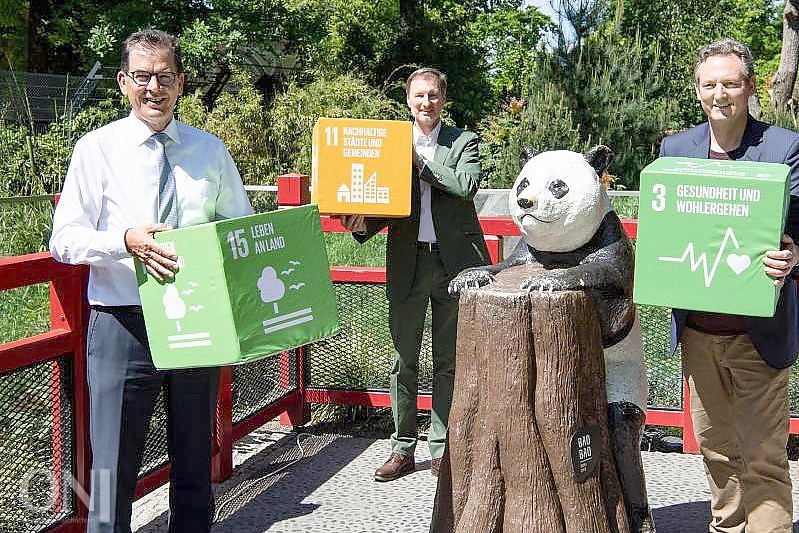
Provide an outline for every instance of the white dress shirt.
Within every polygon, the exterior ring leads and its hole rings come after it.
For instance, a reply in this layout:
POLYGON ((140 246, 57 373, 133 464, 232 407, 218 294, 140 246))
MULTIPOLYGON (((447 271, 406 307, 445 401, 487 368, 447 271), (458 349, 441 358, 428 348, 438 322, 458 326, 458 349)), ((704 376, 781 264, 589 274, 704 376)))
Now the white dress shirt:
MULTIPOLYGON (((431 211, 431 185, 427 182, 420 179, 420 198, 421 202, 420 211, 420 221, 418 237, 418 241, 427 242, 437 242, 431 211)), ((413 131, 413 140, 415 149, 418 155, 427 160, 434 159, 439 134, 441 127, 440 120, 429 136, 425 135, 414 122, 413 131)))
MULTIPOLYGON (((159 153, 151 129, 132 114, 84 135, 75 145, 59 202, 54 215, 50 250, 55 259, 64 263, 90 265, 88 296, 90 304, 110 306, 140 304, 133 260, 124 243, 125 230, 158 221, 159 153)), ((178 227, 189 226, 215 220, 252 214, 252 210, 236 166, 221 139, 173 119, 164 131, 169 138, 165 143, 167 158, 175 176, 178 206, 178 227)))

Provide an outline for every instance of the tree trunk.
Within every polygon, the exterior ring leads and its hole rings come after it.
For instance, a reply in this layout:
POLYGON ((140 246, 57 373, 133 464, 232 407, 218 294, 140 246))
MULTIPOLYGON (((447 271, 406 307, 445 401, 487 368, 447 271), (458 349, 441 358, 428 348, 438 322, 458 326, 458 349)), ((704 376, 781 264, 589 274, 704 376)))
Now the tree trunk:
POLYGON ((772 85, 772 105, 777 112, 788 110, 789 99, 793 95, 799 61, 799 0, 786 0, 783 15, 783 29, 782 46, 779 66, 772 85))
POLYGON ((757 92, 752 93, 748 100, 748 109, 751 116, 757 120, 762 120, 763 114, 763 110, 760 102, 760 98, 757 92))
POLYGON ((399 0, 399 31, 396 44, 381 63, 384 65, 384 79, 395 72, 399 66, 403 66, 405 71, 401 75, 406 76, 420 66, 427 66, 432 64, 432 45, 434 41, 431 28, 426 18, 425 5, 421 0, 399 0))
POLYGON ((513 533, 629 533, 629 528, 612 454, 608 447, 607 408, 600 326, 590 296, 582 291, 529 293, 518 288, 534 267, 524 266, 501 271, 493 285, 461 294, 458 329, 455 393, 449 419, 448 446, 441 468, 430 533, 500 532, 513 533), (591 435, 590 443, 581 452, 574 461, 575 444, 586 443, 586 435, 591 435))
POLYGON ((51 18, 52 10, 49 0, 30 0, 29 5, 28 28, 28 52, 27 50, 28 61, 27 70, 35 72, 48 72, 50 63, 49 57, 50 47, 47 38, 47 24, 51 18))

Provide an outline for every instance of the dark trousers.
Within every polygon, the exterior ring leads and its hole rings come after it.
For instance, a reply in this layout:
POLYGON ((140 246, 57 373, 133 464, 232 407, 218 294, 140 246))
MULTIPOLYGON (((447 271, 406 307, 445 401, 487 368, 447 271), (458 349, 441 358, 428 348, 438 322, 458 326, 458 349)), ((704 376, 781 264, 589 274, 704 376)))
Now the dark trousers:
POLYGON ((87 366, 90 406, 90 436, 92 451, 92 488, 87 533, 129 533, 133 498, 151 417, 160 389, 164 387, 165 409, 168 420, 168 450, 171 463, 169 533, 209 532, 213 518, 214 506, 210 479, 211 439, 218 382, 218 369, 195 369, 160 371, 154 368, 149 349, 143 316, 138 312, 115 307, 91 310, 87 340, 87 366))
POLYGON ((430 302, 432 314, 432 348, 433 370, 431 423, 428 435, 428 445, 432 459, 443 456, 446 440, 448 419, 453 393, 458 306, 458 300, 451 297, 446 290, 451 279, 443 265, 439 253, 419 250, 417 254, 416 269, 412 287, 407 297, 402 300, 389 299, 389 321, 394 347, 394 365, 390 375, 390 391, 395 430, 390 439, 393 452, 413 456, 417 442, 417 420, 418 366, 427 307, 430 302))

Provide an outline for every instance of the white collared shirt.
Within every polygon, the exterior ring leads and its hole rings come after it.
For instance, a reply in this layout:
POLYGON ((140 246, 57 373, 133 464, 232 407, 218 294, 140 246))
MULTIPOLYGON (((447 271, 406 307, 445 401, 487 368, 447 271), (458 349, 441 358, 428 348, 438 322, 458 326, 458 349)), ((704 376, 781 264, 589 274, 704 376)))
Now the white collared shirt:
MULTIPOLYGON (((158 222, 159 152, 149 127, 132 114, 84 135, 75 145, 59 202, 54 215, 50 250, 55 259, 64 263, 90 265, 88 296, 90 304, 111 306, 140 304, 133 260, 125 246, 124 234, 127 229, 158 222)), ((221 140, 212 135, 173 119, 163 132, 169 137, 165 144, 167 158, 175 176, 178 205, 178 227, 189 226, 215 220, 252 214, 252 210, 235 164, 221 140)))
MULTIPOLYGON (((420 221, 418 237, 418 241, 429 242, 437 242, 437 239, 433 222, 431 208, 431 185, 427 182, 420 179, 420 197, 421 201, 420 212, 420 221)), ((434 159, 439 134, 441 127, 440 120, 429 136, 425 135, 414 122, 413 131, 413 141, 416 152, 426 160, 430 160, 434 159)))

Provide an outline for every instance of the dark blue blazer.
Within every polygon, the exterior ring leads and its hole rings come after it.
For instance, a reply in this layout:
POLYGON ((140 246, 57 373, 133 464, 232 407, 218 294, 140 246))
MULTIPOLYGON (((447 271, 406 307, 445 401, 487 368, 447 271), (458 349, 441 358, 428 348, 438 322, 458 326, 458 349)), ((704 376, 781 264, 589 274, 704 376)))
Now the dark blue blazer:
MULTIPOLYGON (((750 116, 745 131, 740 148, 736 152, 735 159, 751 161, 782 163, 791 166, 791 198, 784 231, 799 243, 799 134, 788 130, 757 121, 750 116)), ((782 288, 774 317, 747 317, 748 332, 755 348, 767 364, 779 369, 788 367, 796 361, 799 350, 799 314, 797 310, 796 280, 789 276, 782 288)), ((710 133, 708 123, 704 123, 686 131, 663 138, 659 156, 671 156, 709 158, 710 133)), ((674 353, 687 317, 687 310, 674 309, 672 314, 671 349, 674 353)))

